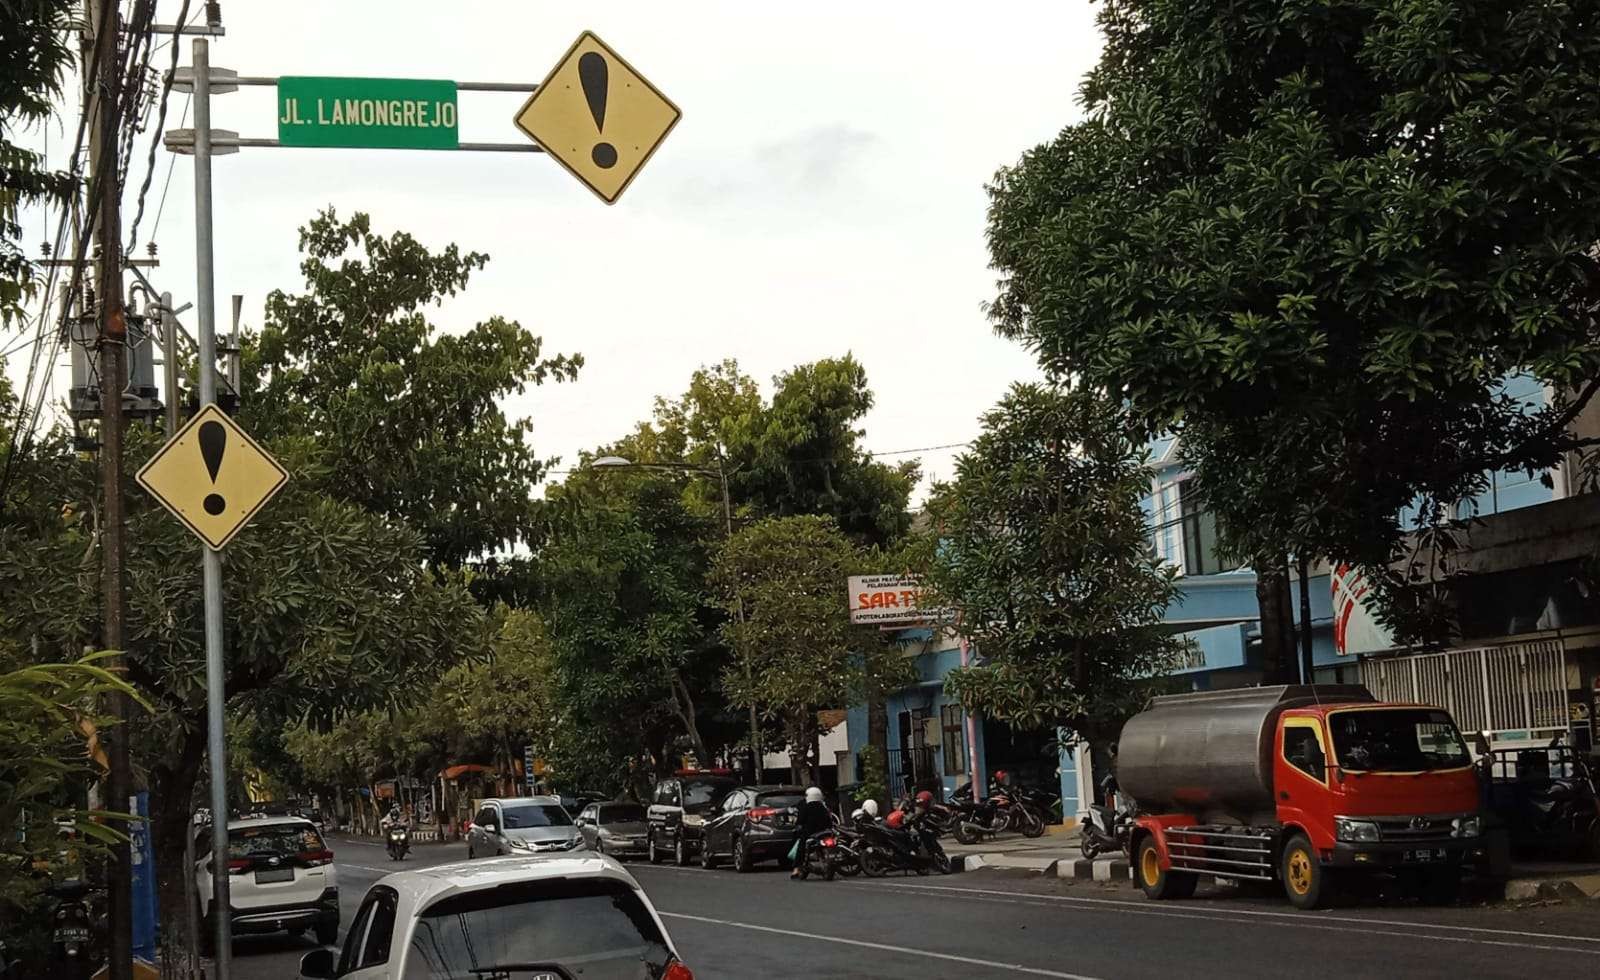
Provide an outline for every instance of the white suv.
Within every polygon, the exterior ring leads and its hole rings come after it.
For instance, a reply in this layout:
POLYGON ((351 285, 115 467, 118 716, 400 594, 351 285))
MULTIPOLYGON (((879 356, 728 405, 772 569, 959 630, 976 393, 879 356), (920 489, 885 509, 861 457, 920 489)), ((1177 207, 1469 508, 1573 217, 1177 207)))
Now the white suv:
MULTIPOLYGON (((230 909, 233 934, 285 931, 298 936, 312 930, 318 943, 328 946, 337 940, 340 915, 336 873, 332 854, 313 822, 296 816, 232 821, 228 824, 230 909)), ((210 943, 215 935, 212 901, 211 835, 209 826, 201 829, 196 840, 195 883, 204 925, 203 941, 210 943)))

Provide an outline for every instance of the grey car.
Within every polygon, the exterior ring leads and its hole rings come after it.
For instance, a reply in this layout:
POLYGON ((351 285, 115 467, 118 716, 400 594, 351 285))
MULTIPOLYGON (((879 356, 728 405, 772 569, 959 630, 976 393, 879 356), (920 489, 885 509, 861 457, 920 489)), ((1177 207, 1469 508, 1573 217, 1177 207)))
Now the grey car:
POLYGON ((647 817, 645 809, 641 804, 620 802, 590 803, 580 814, 576 822, 588 848, 620 859, 645 855, 647 844, 647 817))
POLYGON ((583 839, 570 816, 554 796, 517 797, 484 800, 468 833, 468 858, 570 851, 583 848, 583 839))

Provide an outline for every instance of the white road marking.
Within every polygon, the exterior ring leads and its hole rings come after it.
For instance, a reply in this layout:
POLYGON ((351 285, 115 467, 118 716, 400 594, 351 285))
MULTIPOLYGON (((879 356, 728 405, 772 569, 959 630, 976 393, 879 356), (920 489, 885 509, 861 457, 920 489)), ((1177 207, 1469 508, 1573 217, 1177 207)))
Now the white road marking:
POLYGON ((1097 980, 1088 976, 1010 963, 1006 963, 887 944, 845 938, 679 913, 657 911, 663 917, 681 919, 703 923, 794 937, 900 954, 1026 974, 1069 980, 1097 980))
POLYGON ((386 875, 392 871, 401 869, 395 868, 379 868, 346 862, 337 862, 337 867, 342 868, 348 868, 372 872, 382 875, 386 875))

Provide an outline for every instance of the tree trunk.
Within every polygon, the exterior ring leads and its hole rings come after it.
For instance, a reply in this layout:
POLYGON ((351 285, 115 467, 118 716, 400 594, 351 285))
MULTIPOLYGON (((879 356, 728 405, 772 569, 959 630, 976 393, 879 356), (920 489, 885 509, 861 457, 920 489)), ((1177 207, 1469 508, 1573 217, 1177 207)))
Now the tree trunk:
POLYGON ((185 732, 176 758, 172 762, 159 764, 151 770, 150 837, 156 860, 158 903, 161 934, 172 947, 181 948, 186 941, 188 910, 185 903, 185 875, 192 875, 192 869, 185 866, 185 837, 192 832, 194 794, 205 753, 206 733, 204 729, 185 732))
POLYGON ((1261 628, 1263 684, 1294 684, 1298 678, 1290 582, 1282 556, 1262 555, 1254 563, 1257 579, 1256 589, 1261 628))
POLYGON ((711 765, 711 758, 697 725, 697 713, 690 693, 678 672, 674 671, 672 675, 673 701, 673 708, 684 726, 699 766, 704 767, 711 765))

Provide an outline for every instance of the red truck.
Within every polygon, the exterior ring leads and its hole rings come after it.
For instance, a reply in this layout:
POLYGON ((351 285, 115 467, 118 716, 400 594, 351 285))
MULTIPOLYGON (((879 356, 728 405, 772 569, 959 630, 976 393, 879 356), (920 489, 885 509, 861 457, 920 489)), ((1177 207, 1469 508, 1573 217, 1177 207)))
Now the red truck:
POLYGON ((1117 781, 1138 807, 1129 849, 1136 881, 1152 899, 1189 897, 1201 876, 1250 881, 1280 881, 1291 903, 1301 909, 1322 907, 1332 899, 1341 876, 1366 873, 1396 874, 1431 902, 1454 901, 1464 868, 1484 860, 1479 786, 1470 755, 1449 713, 1436 707, 1379 702, 1361 685, 1263 687, 1159 697, 1123 726, 1117 759, 1117 781))

